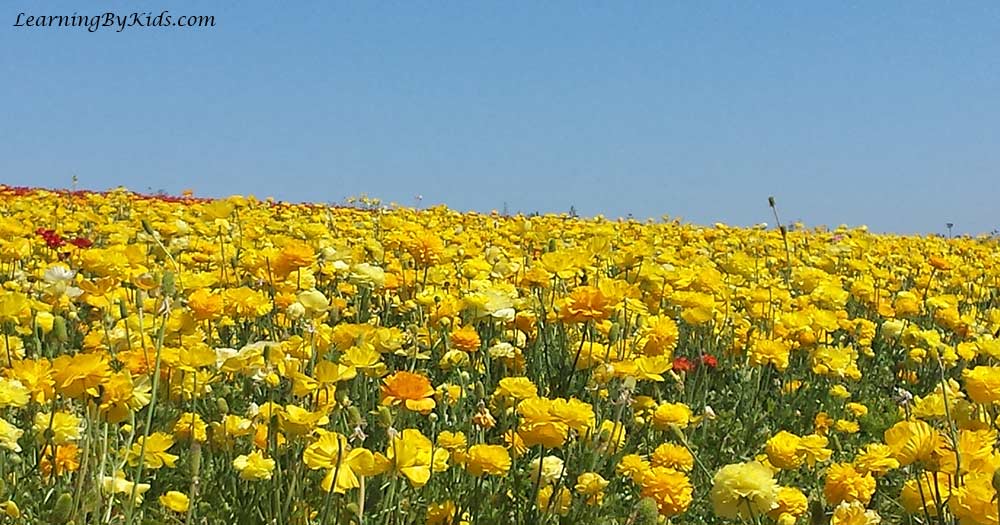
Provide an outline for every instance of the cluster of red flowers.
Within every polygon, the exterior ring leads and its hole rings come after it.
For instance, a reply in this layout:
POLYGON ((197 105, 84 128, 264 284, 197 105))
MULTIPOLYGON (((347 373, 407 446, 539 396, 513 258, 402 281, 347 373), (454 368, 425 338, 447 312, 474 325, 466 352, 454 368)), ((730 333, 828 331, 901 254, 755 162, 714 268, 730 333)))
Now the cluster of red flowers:
POLYGON ((713 370, 717 366, 718 362, 717 358, 710 354, 703 354, 699 359, 695 360, 690 359, 684 356, 675 357, 673 364, 673 370, 676 372, 691 372, 697 369, 699 363, 713 370))
POLYGON ((76 237, 68 240, 64 238, 54 230, 43 228, 39 228, 34 232, 45 240, 47 246, 52 249, 58 249, 68 243, 79 248, 90 248, 94 243, 89 239, 82 237, 76 237))

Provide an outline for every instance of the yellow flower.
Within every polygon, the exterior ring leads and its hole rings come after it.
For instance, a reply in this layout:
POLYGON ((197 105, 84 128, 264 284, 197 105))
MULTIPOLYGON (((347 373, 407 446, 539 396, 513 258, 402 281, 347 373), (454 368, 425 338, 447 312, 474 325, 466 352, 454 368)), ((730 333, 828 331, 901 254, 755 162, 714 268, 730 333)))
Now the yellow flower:
POLYGON ((280 422, 280 428, 290 436, 304 435, 310 433, 319 426, 325 425, 329 422, 329 418, 321 411, 313 412, 292 404, 285 406, 279 418, 280 422))
POLYGON ((624 423, 620 422, 616 423, 610 420, 604 420, 601 424, 599 432, 599 437, 602 448, 609 445, 612 453, 617 452, 620 448, 624 446, 626 438, 626 432, 624 423))
POLYGON ((274 460, 265 457, 261 451, 255 451, 247 455, 241 455, 235 458, 232 463, 234 468, 238 471, 241 479, 252 481, 265 480, 270 480, 276 464, 274 460))
POLYGON ((876 511, 866 509, 864 504, 857 501, 850 502, 842 502, 835 508, 829 525, 877 525, 881 522, 881 518, 876 511))
POLYGON ((143 499, 143 494, 150 489, 150 485, 146 483, 141 483, 137 485, 133 482, 127 481, 123 472, 119 472, 114 476, 102 476, 102 485, 104 493, 123 494, 125 498, 130 498, 134 490, 136 494, 136 502, 141 503, 143 499))
POLYGON ((170 454, 166 451, 175 443, 171 435, 161 432, 155 432, 147 438, 139 437, 129 450, 128 459, 129 466, 138 466, 140 457, 144 458, 143 462, 144 468, 154 469, 158 469, 164 466, 169 468, 173 468, 178 456, 170 454), (146 444, 143 451, 143 442, 146 444))
POLYGON ((915 515, 923 515, 925 511, 932 517, 938 517, 938 502, 946 502, 952 493, 953 485, 951 476, 945 473, 937 472, 919 472, 916 480, 912 479, 906 481, 901 490, 899 499, 907 513, 915 515))
POLYGON ((30 391, 21 382, 16 379, 12 380, 0 378, 0 409, 8 406, 17 407, 23 407, 28 404, 30 397, 30 391))
POLYGON ((269 297, 264 293, 245 287, 226 289, 223 293, 223 299, 225 307, 225 312, 232 317, 237 318, 256 318, 264 315, 271 311, 273 306, 269 297))
POLYGON ((867 415, 869 411, 867 407, 863 404, 854 402, 850 402, 846 404, 846 408, 856 417, 863 417, 867 415))
POLYGON ((299 269, 308 267, 314 264, 316 260, 315 251, 312 247, 305 243, 298 241, 294 241, 286 244, 274 262, 274 271, 279 275, 286 276, 299 269))
POLYGON ((134 383, 131 374, 128 370, 114 373, 103 385, 100 407, 109 423, 119 423, 127 419, 130 414, 149 404, 151 387, 147 376, 142 376, 134 383))
POLYGON ((563 445, 569 435, 569 427, 566 423, 556 420, 551 413, 552 401, 545 398, 532 398, 522 401, 517 407, 517 412, 524 418, 518 429, 518 433, 524 442, 525 446, 530 447, 541 444, 547 448, 557 448, 563 445))
POLYGON ((443 431, 438 434, 437 441, 437 445, 451 452, 460 451, 465 451, 467 446, 467 440, 464 432, 459 432, 443 431))
POLYGON ((190 503, 188 496, 178 491, 169 491, 158 498, 159 503, 165 508, 174 512, 181 513, 185 513, 188 511, 190 503))
POLYGON ((765 453, 766 453, 770 464, 780 469, 791 470, 796 469, 804 463, 805 457, 800 451, 801 437, 786 431, 780 431, 768 440, 765 447, 765 453))
POLYGON ((971 400, 978 403, 990 404, 1000 400, 1000 367, 982 366, 977 366, 973 368, 963 371, 963 377, 966 389, 971 400))
POLYGON ((334 467, 328 470, 321 484, 322 489, 328 492, 332 489, 336 493, 342 494, 349 490, 361 487, 361 477, 377 475, 380 471, 374 456, 369 450, 362 448, 351 449, 338 468, 334 467), (336 475, 336 483, 334 483, 334 475, 336 475))
POLYGON ((805 514, 808 509, 808 499, 799 489, 792 487, 781 487, 778 492, 776 500, 777 506, 769 512, 768 516, 780 523, 782 522, 783 517, 791 517, 790 523, 794 523, 797 518, 805 514))
POLYGON ((109 364, 104 355, 93 353, 80 353, 73 356, 62 355, 53 360, 52 367, 55 372, 54 379, 56 391, 70 398, 97 397, 101 394, 98 387, 110 377, 111 371, 109 364))
POLYGON ((468 449, 466 464, 466 468, 473 476, 480 476, 484 474, 488 474, 500 476, 505 475, 511 466, 511 460, 507 451, 504 447, 497 445, 474 445, 468 449))
POLYGON ((994 524, 998 522, 997 495, 993 481, 994 476, 983 473, 979 473, 965 477, 963 486, 954 488, 948 502, 948 507, 955 516, 959 518, 961 524, 994 524))
POLYGON ((595 416, 592 405, 575 398, 565 399, 553 399, 549 408, 549 412, 553 419, 582 434, 596 426, 595 416))
POLYGON ((450 500, 446 500, 440 503, 433 503, 428 505, 427 514, 425 525, 469 525, 468 514, 463 512, 463 516, 461 520, 456 520, 456 516, 458 509, 455 503, 450 500))
POLYGON ((16 292, 5 292, 0 295, 0 322, 18 322, 18 318, 24 311, 30 307, 29 297, 24 294, 16 292))
MULTIPOLYGON (((36 403, 45 404, 54 396, 54 382, 51 364, 47 359, 42 358, 34 360, 15 361, 12 367, 8 369, 9 379, 18 381, 30 392, 30 399, 36 403)), ((2 362, 2 355, 0 355, 0 362, 2 362)), ((5 341, 1 336, 0 341, 5 341)))
POLYGON ((386 450, 385 457, 386 466, 394 472, 400 473, 408 479, 413 487, 419 488, 426 484, 431 474, 432 452, 432 442, 417 429, 406 429, 390 439, 390 443, 386 450))
POLYGON ((598 474, 593 472, 586 472, 579 475, 574 489, 578 493, 585 497, 586 504, 591 505, 599 505, 604 497, 603 491, 610 483, 598 474))
POLYGON ((563 475, 565 467, 563 460, 556 456, 550 455, 540 459, 536 458, 530 462, 527 472, 532 480, 539 480, 543 484, 549 484, 554 483, 563 475))
POLYGON ((674 403, 666 402, 659 405, 653 413, 652 418, 654 427, 663 430, 669 429, 672 425, 682 429, 686 428, 690 422, 692 415, 691 409, 686 405, 682 403, 674 403))
POLYGON ((56 412, 52 414, 41 412, 35 415, 33 429, 37 436, 40 442, 45 442, 49 436, 52 444, 59 446, 68 444, 77 441, 81 438, 81 430, 82 422, 80 418, 68 412, 56 412))
POLYGON ((900 466, 899 461, 892 457, 892 449, 888 446, 880 443, 868 444, 865 449, 856 457, 854 462, 855 466, 860 473, 872 473, 877 476, 881 475, 900 466))
POLYGON ((831 387, 830 390, 830 395, 838 399, 849 399, 852 395, 844 385, 839 384, 831 387))
POLYGON ((346 437, 336 433, 324 432, 317 440, 306 448, 303 455, 303 461, 310 469, 326 469, 327 473, 320 485, 324 490, 342 494, 348 490, 360 487, 360 477, 375 475, 378 471, 374 455, 368 450, 363 448, 349 449, 346 437), (336 474, 336 483, 333 482, 336 474))
POLYGON ((824 487, 824 496, 830 505, 837 505, 843 502, 859 501, 866 506, 875 492, 876 482, 871 473, 863 474, 857 471, 853 464, 847 463, 834 463, 828 468, 824 487))
POLYGON ((671 443, 665 443, 658 446, 654 451, 651 457, 651 463, 653 467, 665 467, 686 472, 690 472, 694 465, 694 458, 690 452, 685 447, 671 443))
POLYGON ((679 331, 676 323, 673 319, 663 316, 652 316, 646 320, 644 331, 645 341, 641 349, 645 355, 654 356, 663 355, 667 357, 671 357, 676 346, 679 336, 679 331))
POLYGON ((499 382, 496 390, 494 396, 510 399, 516 401, 538 397, 537 388, 531 380, 525 377, 503 377, 499 382))
POLYGON ((354 284, 359 285, 372 286, 376 288, 381 288, 386 285, 387 278, 386 273, 383 269, 378 266, 367 263, 360 263, 352 266, 350 270, 349 281, 354 284))
POLYGON ((693 500, 693 487, 685 474, 674 469, 663 467, 653 467, 641 476, 639 481, 642 496, 651 498, 656 502, 660 514, 668 518, 682 513, 687 510, 693 500))
POLYGON ((777 506, 778 493, 780 488, 773 477, 772 471, 757 461, 726 465, 715 474, 710 495, 715 513, 721 517, 729 519, 740 518, 752 521, 752 516, 760 516, 769 512, 777 506))
POLYGON ((860 427, 858 423, 853 421, 842 419, 838 419, 834 425, 834 429, 840 432, 847 433, 856 433, 860 431, 860 427))
POLYGON ((564 515, 568 514, 570 508, 572 497, 569 491, 561 487, 554 489, 552 485, 548 485, 539 489, 536 500, 537 507, 545 513, 552 513, 565 516, 564 515))
POLYGON ((621 459, 616 467, 616 473, 631 478, 634 482, 639 482, 644 474, 651 468, 651 464, 640 456, 636 454, 626 454, 621 459))
POLYGON ((0 447, 4 448, 13 452, 17 453, 21 451, 21 447, 18 443, 18 439, 23 435, 23 431, 2 418, 0 418, 0 447))
POLYGON ((207 438, 207 426, 199 414, 187 412, 180 415, 172 430, 175 438, 181 441, 192 439, 197 442, 204 442, 207 438))
POLYGON ((773 364, 778 371, 784 371, 789 365, 790 347, 785 341, 761 339, 754 342, 749 350, 749 364, 757 366, 762 366, 768 364, 773 364))
POLYGON ((906 466, 918 461, 926 461, 930 459, 931 455, 937 447, 939 437, 936 431, 927 423, 920 420, 908 420, 898 422, 884 432, 885 443, 892 449, 893 457, 898 460, 900 466, 906 466))
POLYGON ((315 289, 311 289, 299 293, 297 297, 298 303, 302 305, 305 311, 305 315, 311 318, 321 318, 330 308, 330 303, 326 296, 321 292, 315 289))
POLYGON ((408 239, 406 246, 407 252, 411 255, 418 266, 425 267, 438 262, 444 253, 444 244, 440 237, 429 231, 425 230, 421 230, 408 239))

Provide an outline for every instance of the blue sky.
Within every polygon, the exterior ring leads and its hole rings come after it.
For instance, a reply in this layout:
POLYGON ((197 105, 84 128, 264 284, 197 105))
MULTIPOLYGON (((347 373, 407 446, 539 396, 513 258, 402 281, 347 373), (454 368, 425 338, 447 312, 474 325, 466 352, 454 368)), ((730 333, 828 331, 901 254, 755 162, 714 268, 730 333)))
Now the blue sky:
POLYGON ((186 1, 4 0, 0 12, 0 183, 66 188, 75 173, 82 187, 100 189, 121 185, 140 191, 193 189, 198 195, 248 194, 297 201, 334 201, 364 193, 409 205, 444 203, 457 209, 562 212, 573 206, 583 215, 659 217, 665 214, 700 223, 749 224, 771 220, 766 199, 775 194, 784 218, 811 224, 866 224, 876 231, 941 232, 953 221, 956 232, 980 233, 1000 228, 1000 12, 997 2, 594 2, 186 1), (214 14, 217 27, 204 29, 128 28, 124 31, 12 27, 18 14, 88 14, 170 10, 170 14, 214 14))

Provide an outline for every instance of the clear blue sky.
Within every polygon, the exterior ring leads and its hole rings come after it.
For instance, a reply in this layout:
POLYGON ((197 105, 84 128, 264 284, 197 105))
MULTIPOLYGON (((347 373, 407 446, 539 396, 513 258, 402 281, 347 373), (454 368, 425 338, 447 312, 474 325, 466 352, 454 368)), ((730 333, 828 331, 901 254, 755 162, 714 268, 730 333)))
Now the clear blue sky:
POLYGON ((100 189, 121 185, 140 191, 194 189, 197 195, 253 194, 287 200, 334 201, 362 193, 411 205, 420 194, 424 205, 443 203, 458 209, 563 212, 574 206, 583 215, 679 216, 691 222, 745 224, 771 220, 765 198, 775 194, 785 219, 811 224, 866 224, 878 231, 943 232, 946 221, 958 232, 980 233, 1000 226, 1000 2, 500 2, 69 0, 3 0, 0 9, 0 183, 66 187, 75 173, 82 187, 100 189), (108 29, 12 27, 19 11, 41 15, 167 10, 172 14, 214 14, 215 29, 129 28, 120 34, 108 29))

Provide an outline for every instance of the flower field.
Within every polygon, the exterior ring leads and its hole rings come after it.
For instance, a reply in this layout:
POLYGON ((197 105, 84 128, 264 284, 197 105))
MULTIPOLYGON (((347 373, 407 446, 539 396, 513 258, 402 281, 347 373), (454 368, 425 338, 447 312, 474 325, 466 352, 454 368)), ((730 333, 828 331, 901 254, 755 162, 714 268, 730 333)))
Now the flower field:
POLYGON ((87 524, 586 524, 617 525, 729 523, 764 524, 998 524, 1000 378, 1000 252, 997 239, 875 235, 863 229, 747 228, 546 216, 514 217, 430 209, 296 205, 245 197, 216 200, 143 196, 126 192, 62 192, 0 187, 0 523, 87 524))

